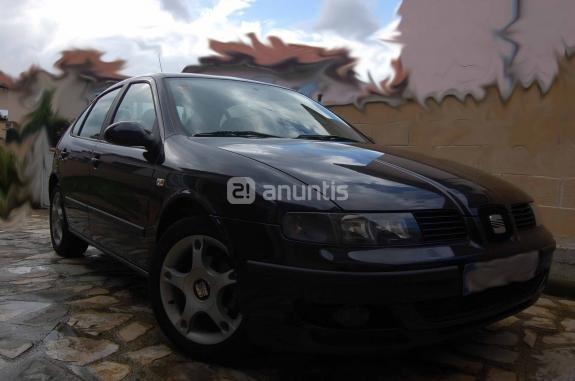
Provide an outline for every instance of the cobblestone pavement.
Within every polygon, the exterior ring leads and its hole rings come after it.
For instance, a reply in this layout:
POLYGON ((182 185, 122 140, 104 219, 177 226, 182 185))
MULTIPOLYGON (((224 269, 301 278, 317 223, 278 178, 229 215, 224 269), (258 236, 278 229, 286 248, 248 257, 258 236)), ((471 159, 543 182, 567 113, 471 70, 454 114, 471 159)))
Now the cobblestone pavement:
POLYGON ((232 369, 193 361, 175 350, 159 331, 147 301, 145 280, 112 259, 91 248, 84 259, 61 259, 51 251, 46 212, 35 212, 16 228, 0 228, 0 380, 122 380, 188 380, 216 379, 227 380, 322 378, 328 379, 521 380, 575 380, 575 301, 546 297, 523 313, 500 322, 473 336, 446 344, 397 355, 366 358, 341 358, 260 352, 249 368, 232 369))

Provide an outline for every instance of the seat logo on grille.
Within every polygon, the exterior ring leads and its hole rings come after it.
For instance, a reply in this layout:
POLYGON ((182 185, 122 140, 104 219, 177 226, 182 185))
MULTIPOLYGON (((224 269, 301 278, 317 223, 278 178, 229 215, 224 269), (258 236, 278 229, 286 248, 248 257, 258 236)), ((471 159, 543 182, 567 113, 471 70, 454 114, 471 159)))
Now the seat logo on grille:
POLYGON ((488 217, 491 227, 492 230, 494 234, 504 234, 508 231, 505 225, 505 222, 502 215, 498 214, 493 214, 488 217))

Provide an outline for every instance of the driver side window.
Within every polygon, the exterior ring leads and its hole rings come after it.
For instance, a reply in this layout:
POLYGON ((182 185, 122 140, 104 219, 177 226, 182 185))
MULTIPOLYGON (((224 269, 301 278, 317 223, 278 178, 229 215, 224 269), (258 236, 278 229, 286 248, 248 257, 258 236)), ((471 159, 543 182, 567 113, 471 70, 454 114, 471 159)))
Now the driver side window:
POLYGON ((151 89, 149 83, 135 83, 130 85, 119 106, 114 117, 113 123, 124 121, 138 122, 143 126, 146 131, 151 133, 157 124, 157 117, 151 89))
POLYGON ((98 139, 102 125, 113 102, 120 90, 119 88, 107 93, 97 100, 84 121, 78 134, 79 136, 94 139, 98 139))

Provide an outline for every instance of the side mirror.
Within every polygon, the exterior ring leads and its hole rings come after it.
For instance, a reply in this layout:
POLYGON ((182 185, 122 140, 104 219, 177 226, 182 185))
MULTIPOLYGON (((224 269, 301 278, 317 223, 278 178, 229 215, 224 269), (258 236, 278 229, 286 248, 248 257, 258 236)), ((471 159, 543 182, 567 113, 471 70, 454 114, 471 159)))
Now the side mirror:
POLYGON ((148 133, 140 123, 131 121, 121 121, 113 124, 107 127, 104 132, 104 139, 108 142, 118 145, 130 147, 137 147, 139 146, 144 147, 148 150, 152 150, 156 144, 150 133, 148 133))

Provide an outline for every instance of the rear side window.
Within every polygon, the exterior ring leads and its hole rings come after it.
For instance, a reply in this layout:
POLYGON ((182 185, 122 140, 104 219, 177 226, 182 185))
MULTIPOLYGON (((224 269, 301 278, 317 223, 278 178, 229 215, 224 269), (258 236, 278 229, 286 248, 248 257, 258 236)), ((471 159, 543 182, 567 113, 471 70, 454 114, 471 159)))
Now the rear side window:
POLYGON ((119 106, 114 119, 114 123, 124 121, 133 121, 138 122, 143 126, 146 131, 151 132, 155 126, 157 121, 152 92, 149 84, 145 83, 137 83, 130 85, 119 106))
POLYGON ((98 139, 102 125, 111 106, 120 89, 120 87, 106 94, 96 101, 96 102, 89 112, 78 134, 80 136, 94 139, 98 139))

